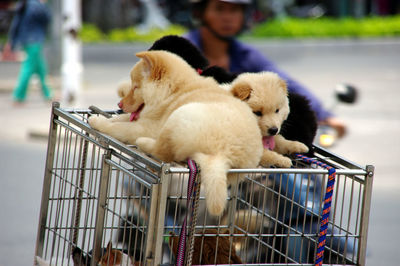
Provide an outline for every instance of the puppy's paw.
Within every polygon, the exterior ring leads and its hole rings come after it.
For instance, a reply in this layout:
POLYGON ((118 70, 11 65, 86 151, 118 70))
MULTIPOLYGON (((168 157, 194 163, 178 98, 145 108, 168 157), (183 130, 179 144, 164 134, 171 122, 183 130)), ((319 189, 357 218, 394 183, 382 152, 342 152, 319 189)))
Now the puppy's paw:
POLYGON ((152 153, 155 145, 155 139, 146 137, 139 137, 136 141, 136 145, 143 151, 150 154, 152 153))
POLYGON ((280 156, 282 157, 280 158, 275 162, 275 166, 283 168, 290 168, 292 166, 292 162, 290 158, 284 156, 280 156))
POLYGON ((293 142, 290 146, 289 151, 288 149, 288 154, 299 153, 305 153, 309 151, 309 149, 306 145, 302 143, 297 141, 293 141, 293 142))
POLYGON ((260 165, 264 167, 269 167, 273 166, 285 168, 288 168, 292 166, 292 162, 291 159, 276 152, 265 149, 264 148, 264 152, 260 162, 260 165))
POLYGON ((298 141, 284 140, 286 139, 281 138, 278 144, 276 145, 275 150, 277 152, 280 154, 286 154, 301 153, 305 153, 309 151, 308 147, 304 144, 298 141))
POLYGON ((111 122, 106 117, 102 116, 93 116, 95 115, 88 117, 88 122, 91 127, 97 130, 101 131, 111 122))

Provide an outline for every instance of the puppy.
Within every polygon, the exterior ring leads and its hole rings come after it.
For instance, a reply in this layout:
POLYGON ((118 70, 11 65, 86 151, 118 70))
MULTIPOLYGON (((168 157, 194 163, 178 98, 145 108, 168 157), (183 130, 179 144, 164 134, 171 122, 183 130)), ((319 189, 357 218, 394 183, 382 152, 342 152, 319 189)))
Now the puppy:
MULTIPOLYGON (((234 245, 230 240, 230 236, 215 236, 218 232, 216 229, 206 229, 203 234, 210 234, 215 235, 213 236, 199 236, 194 238, 194 248, 192 256, 192 265, 203 265, 226 264, 242 264, 240 257, 236 253, 234 245)), ((169 244, 171 249, 175 257, 176 257, 178 249, 179 240, 179 236, 174 235, 172 232, 170 233, 169 244)), ((220 233, 224 234, 229 233, 221 229, 220 233)))
POLYGON ((166 162, 180 162, 189 158, 193 159, 200 165, 202 182, 204 186, 208 211, 213 215, 217 216, 223 213, 227 197, 227 187, 229 183, 236 182, 226 172, 231 168, 255 168, 259 163, 262 153, 262 137, 256 119, 247 105, 238 99, 232 97, 230 93, 221 89, 214 79, 202 77, 181 58, 174 54, 164 51, 149 51, 136 54, 142 59, 134 67, 131 72, 132 89, 121 101, 121 107, 126 112, 131 113, 140 111, 140 118, 135 123, 119 122, 111 122, 104 118, 93 116, 89 118, 89 123, 92 127, 110 135, 124 142, 136 144, 144 151, 166 162))
MULTIPOLYGON (((313 143, 317 128, 317 119, 315 114, 311 107, 308 99, 302 95, 290 92, 288 93, 290 112, 288 117, 283 123, 280 134, 289 140, 295 140, 304 143, 309 149, 308 155, 312 157, 313 143)), ((156 41, 149 50, 165 50, 176 54, 182 57, 187 62, 203 76, 214 78, 218 83, 230 83, 237 77, 238 73, 231 73, 222 68, 215 66, 209 66, 207 59, 204 56, 192 43, 183 37, 171 35, 167 35, 156 41)))
POLYGON ((316 133, 318 126, 317 118, 314 111, 311 108, 309 100, 304 96, 299 94, 293 93, 289 93, 288 97, 289 101, 290 112, 288 118, 284 122, 281 128, 280 134, 288 140, 295 140, 300 142, 306 145, 309 150, 306 156, 313 157, 313 143, 316 133))
POLYGON ((85 255, 83 251, 78 247, 74 247, 72 254, 72 256, 71 254, 74 264, 74 266, 87 266, 91 265, 92 253, 92 251, 89 252, 89 254, 85 255))
POLYGON ((136 266, 141 264, 137 262, 133 262, 132 258, 131 258, 120 250, 112 248, 112 244, 110 240, 107 246, 106 252, 100 260, 99 263, 100 266, 136 266))
POLYGON ((308 152, 308 147, 302 143, 297 141, 292 141, 286 140, 283 136, 279 134, 281 126, 288 116, 289 110, 288 94, 285 81, 280 78, 277 74, 270 72, 261 72, 259 73, 245 73, 241 74, 229 85, 224 85, 224 87, 229 89, 234 96, 247 103, 257 117, 259 127, 261 131, 264 150, 260 164, 265 167, 275 166, 282 167, 289 167, 293 164, 290 159, 281 154, 301 153, 308 152))
POLYGON ((167 35, 154 42, 152 46, 148 49, 149 51, 156 50, 162 50, 170 52, 180 56, 192 67, 197 70, 203 70, 208 67, 209 63, 207 59, 203 55, 197 47, 192 44, 189 40, 183 37, 175 35, 167 35))

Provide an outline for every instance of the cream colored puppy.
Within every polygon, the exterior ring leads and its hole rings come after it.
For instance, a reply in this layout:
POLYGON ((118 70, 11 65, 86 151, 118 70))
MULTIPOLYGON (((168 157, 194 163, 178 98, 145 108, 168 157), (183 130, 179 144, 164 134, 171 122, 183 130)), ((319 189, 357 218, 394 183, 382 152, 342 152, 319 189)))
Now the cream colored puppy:
POLYGON ((132 144, 136 143, 142 150, 166 162, 174 161, 179 162, 189 158, 194 160, 200 165, 201 173, 201 181, 204 186, 208 211, 213 215, 221 215, 225 207, 227 196, 227 186, 234 180, 226 172, 231 168, 255 168, 259 163, 263 150, 261 134, 256 119, 248 105, 235 98, 228 92, 220 89, 219 85, 211 78, 203 78, 181 58, 174 54, 164 51, 148 51, 136 54, 142 59, 134 66, 131 72, 131 89, 121 102, 121 108, 126 112, 131 113, 130 118, 135 122, 117 122, 101 117, 94 116, 89 119, 89 123, 92 127, 108 134, 122 141, 132 144))
POLYGON ((230 90, 233 95, 248 104, 257 118, 259 127, 261 130, 264 150, 260 164, 266 168, 272 165, 280 167, 289 167, 293 164, 290 159, 281 154, 303 153, 308 151, 307 146, 300 142, 287 140, 279 133, 283 122, 287 117, 289 113, 289 108, 286 83, 276 73, 268 72, 262 72, 258 73, 245 73, 241 74, 230 84, 223 85, 224 89, 230 90))

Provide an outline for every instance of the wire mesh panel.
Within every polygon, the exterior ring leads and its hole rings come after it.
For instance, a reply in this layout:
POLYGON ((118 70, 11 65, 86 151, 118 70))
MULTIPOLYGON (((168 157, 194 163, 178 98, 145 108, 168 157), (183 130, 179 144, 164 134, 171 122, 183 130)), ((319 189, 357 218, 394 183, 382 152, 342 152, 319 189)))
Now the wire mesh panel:
MULTIPOLYGON (((134 154, 131 148, 114 142, 110 138, 98 136, 91 131, 86 122, 90 111, 68 110, 62 110, 55 106, 52 117, 46 166, 46 170, 43 187, 41 210, 36 248, 36 255, 43 259, 53 263, 72 263, 73 259, 81 261, 82 265, 96 265, 105 252, 104 248, 109 242, 113 242, 113 247, 122 250, 136 261, 145 261, 146 239, 150 217, 150 199, 155 186, 159 180, 160 164, 154 161, 141 161, 142 155, 134 154), (117 145, 113 148, 110 143, 117 145), (128 155, 133 154, 136 158, 128 155)), ((151 247, 148 252, 153 252, 151 247)))
MULTIPOLYGON (((134 147, 125 145, 116 140, 90 128, 86 121, 92 110, 64 110, 55 105, 52 116, 35 256, 59 265, 63 262, 78 265, 96 265, 107 252, 105 248, 110 242, 113 248, 121 251, 138 264, 155 265, 175 264, 180 233, 185 216, 196 210, 196 218, 193 225, 193 250, 186 249, 186 259, 190 258, 192 264, 294 264, 313 265, 316 257, 322 213, 328 178, 328 171, 314 164, 306 163, 298 159, 293 159, 294 167, 289 169, 231 169, 230 174, 242 180, 229 188, 227 208, 220 217, 211 216, 206 209, 204 192, 201 188, 201 168, 198 183, 198 200, 195 205, 189 205, 187 193, 189 171, 185 164, 164 164, 141 153, 134 147)), ((370 165, 364 168, 316 147, 316 159, 337 169, 325 242, 324 263, 342 265, 364 265, 373 169, 370 165)))
MULTIPOLYGON (((232 263, 253 264, 294 264, 313 265, 315 261, 317 248, 323 201, 328 175, 326 170, 296 161, 295 169, 254 169, 250 171, 230 170, 234 173, 246 174, 245 180, 234 187, 230 188, 229 204, 223 215, 218 218, 209 216, 205 208, 204 197, 200 196, 199 212, 195 237, 195 257, 200 257, 195 263, 204 264, 232 263), (217 245, 224 245, 229 248, 225 251, 217 245), (241 260, 234 260, 237 256, 241 260)), ((363 265, 365 257, 360 257, 365 249, 366 241, 363 227, 368 226, 364 211, 368 204, 370 193, 367 189, 367 178, 365 170, 352 170, 343 168, 338 170, 333 196, 331 214, 328 227, 324 259, 324 263, 339 265, 363 265)), ((169 197, 169 203, 166 215, 172 223, 165 226, 165 237, 172 234, 176 236, 174 240, 169 242, 176 246, 178 238, 175 233, 182 223, 180 213, 184 213, 185 200, 184 191, 169 197), (182 201, 177 205, 176 200, 182 201)), ((174 259, 171 253, 170 262, 174 259)))

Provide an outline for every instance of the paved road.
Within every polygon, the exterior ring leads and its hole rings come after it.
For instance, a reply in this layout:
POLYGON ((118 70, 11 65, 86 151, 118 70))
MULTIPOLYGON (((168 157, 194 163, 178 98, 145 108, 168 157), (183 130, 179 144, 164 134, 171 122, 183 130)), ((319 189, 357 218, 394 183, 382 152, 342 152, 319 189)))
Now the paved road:
MULTIPOLYGON (((362 41, 358 40, 322 41, 272 41, 255 43, 263 52, 275 60, 280 66, 309 87, 329 105, 334 85, 340 82, 347 82, 357 85, 360 89, 361 96, 358 104, 354 106, 339 106, 335 112, 349 124, 349 134, 331 150, 361 165, 372 164, 376 166, 369 233, 367 265, 397 265, 397 244, 400 234, 397 227, 400 216, 399 196, 400 180, 397 176, 398 156, 400 149, 400 91, 397 86, 400 82, 400 39, 362 41)), ((26 106, 18 108, 13 107, 10 101, 10 89, 17 76, 18 64, 0 62, 0 167, 1 171, 0 186, 0 214, 0 266, 17 265, 31 265, 35 243, 38 215, 46 149, 46 140, 28 137, 32 134, 44 134, 49 126, 50 104, 43 102, 38 90, 32 89, 26 106)), ((134 53, 147 48, 147 45, 122 45, 118 46, 96 45, 84 47, 84 61, 85 65, 84 88, 78 106, 83 107, 95 104, 104 108, 114 108, 118 100, 115 91, 116 84, 126 78, 135 60, 134 53)))

